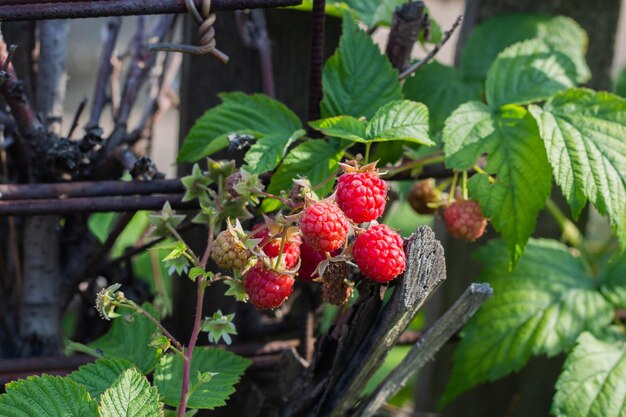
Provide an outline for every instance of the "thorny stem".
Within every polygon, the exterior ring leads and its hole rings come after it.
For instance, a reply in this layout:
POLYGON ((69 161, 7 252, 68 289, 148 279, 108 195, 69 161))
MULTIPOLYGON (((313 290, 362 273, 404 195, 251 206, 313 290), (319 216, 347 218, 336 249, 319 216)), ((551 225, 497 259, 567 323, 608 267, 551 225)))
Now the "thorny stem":
MULTIPOLYGON (((180 401, 180 405, 178 409, 178 417, 184 417, 187 406, 190 378, 191 365, 193 354, 200 330, 201 330, 202 316, 204 295, 206 288, 204 275, 200 275, 197 280, 197 298, 194 325, 187 349, 185 352, 186 359, 183 365, 183 377, 180 401)), ((207 246, 199 265, 204 271, 206 268, 214 238, 214 225, 212 221, 209 226, 209 233, 207 246)))

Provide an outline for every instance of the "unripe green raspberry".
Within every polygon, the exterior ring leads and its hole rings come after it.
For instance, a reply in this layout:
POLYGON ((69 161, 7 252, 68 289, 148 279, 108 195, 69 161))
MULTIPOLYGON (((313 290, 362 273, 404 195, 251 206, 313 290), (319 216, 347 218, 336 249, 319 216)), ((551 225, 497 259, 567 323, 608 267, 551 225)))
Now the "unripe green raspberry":
POLYGON ((251 257, 251 255, 244 246, 231 231, 225 230, 218 235, 213 244, 211 251, 211 258, 219 268, 227 270, 238 270, 244 267, 248 262, 251 257))

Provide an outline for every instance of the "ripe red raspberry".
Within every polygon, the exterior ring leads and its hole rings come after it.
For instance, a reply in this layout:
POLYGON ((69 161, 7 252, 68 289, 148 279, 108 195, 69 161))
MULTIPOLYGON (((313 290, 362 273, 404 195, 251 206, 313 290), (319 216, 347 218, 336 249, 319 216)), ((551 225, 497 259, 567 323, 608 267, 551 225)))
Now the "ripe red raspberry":
MULTIPOLYGON (((293 234, 286 241, 283 248, 283 259, 285 268, 290 269, 294 268, 298 263, 300 256, 300 246, 302 242, 300 236, 293 234)), ((281 238, 276 238, 269 240, 269 230, 265 228, 255 234, 254 237, 261 240, 259 245, 267 256, 271 258, 279 257, 281 245, 281 238)), ((263 227, 262 225, 256 225, 253 230, 263 227)))
POLYGON ((412 189, 408 196, 408 201, 412 208, 419 214, 427 215, 435 213, 436 209, 428 206, 428 204, 438 202, 441 198, 441 191, 436 188, 436 184, 434 179, 430 178, 416 183, 412 189))
POLYGON ((326 252, 332 252, 341 247, 344 243, 347 237, 349 228, 349 222, 345 215, 337 205, 327 200, 312 204, 305 209, 301 221, 301 230, 304 240, 314 249, 326 252))
POLYGON ((356 172, 351 172, 348 167, 344 167, 345 173, 341 175, 338 179, 336 199, 339 206, 351 220, 357 223, 369 222, 378 219, 383 213, 386 205, 387 189, 386 183, 380 178, 373 165, 369 165, 356 172))
POLYGON ((486 228, 487 222, 478 203, 472 200, 456 200, 445 209, 443 216, 448 233, 453 237, 462 240, 473 241, 482 236, 486 228))
POLYGON ((319 264, 326 259, 325 252, 314 250, 310 245, 305 242, 303 242, 300 248, 301 254, 301 262, 297 277, 301 280, 309 282, 314 279, 313 275, 315 272, 319 264))
POLYGON ((223 230, 216 238, 211 249, 211 257, 218 267, 225 270, 234 269, 240 269, 246 265, 251 256, 244 246, 235 235, 232 230, 223 230))
POLYGON ((357 265, 363 275, 373 281, 381 283, 387 282, 395 278, 405 270, 406 264, 406 258, 403 247, 403 241, 400 235, 391 229, 387 225, 382 224, 371 227, 356 239, 353 250, 353 255, 357 265))
POLYGON ((260 262, 248 271, 244 283, 245 290, 252 304, 259 309, 263 310, 268 309, 275 309, 281 306, 286 299, 290 296, 293 290, 294 283, 294 279, 291 275, 282 274, 268 268, 260 262))

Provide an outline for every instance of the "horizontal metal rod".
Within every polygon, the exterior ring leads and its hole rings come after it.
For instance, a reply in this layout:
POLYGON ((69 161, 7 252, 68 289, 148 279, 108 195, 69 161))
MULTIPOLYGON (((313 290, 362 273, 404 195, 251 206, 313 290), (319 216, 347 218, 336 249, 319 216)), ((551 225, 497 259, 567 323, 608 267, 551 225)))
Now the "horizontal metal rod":
MULTIPOLYGON (((148 1, 128 0, 98 0, 94 1, 78 0, 44 0, 40 1, 30 0, 0 0, 0 21, 55 19, 90 18, 97 17, 160 14, 183 13, 187 12, 184 0, 152 0, 148 1)), ((212 0, 212 11, 283 7, 301 4, 302 0, 212 0)), ((201 0, 194 0, 199 7, 201 0)))
POLYGON ((29 184, 0 184, 0 201, 30 199, 55 199, 81 197, 124 196, 135 195, 162 194, 179 194, 185 191, 184 187, 179 179, 169 179, 167 180, 135 181, 92 181, 57 183, 29 184))
POLYGON ((17 216, 49 214, 77 213, 82 212, 94 213, 99 212, 121 212, 141 210, 160 210, 166 201, 175 209, 191 209, 198 208, 197 202, 182 202, 183 194, 169 194, 161 196, 133 196, 111 197, 87 197, 59 199, 20 200, 0 201, 0 216, 11 215, 17 216))

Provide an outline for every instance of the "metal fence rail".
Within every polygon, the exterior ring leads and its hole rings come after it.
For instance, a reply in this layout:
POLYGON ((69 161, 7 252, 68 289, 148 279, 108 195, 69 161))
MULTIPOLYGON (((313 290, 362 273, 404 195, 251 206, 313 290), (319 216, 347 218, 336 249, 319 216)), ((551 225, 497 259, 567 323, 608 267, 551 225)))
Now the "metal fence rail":
MULTIPOLYGON (((87 18, 113 16, 160 14, 183 13, 187 12, 184 0, 152 0, 148 1, 126 0, 98 0, 94 1, 76 0, 0 0, 0 21, 87 18)), ((210 8, 214 11, 283 7, 301 4, 303 0, 213 0, 210 8)), ((194 0, 199 6, 200 0, 194 0)))

